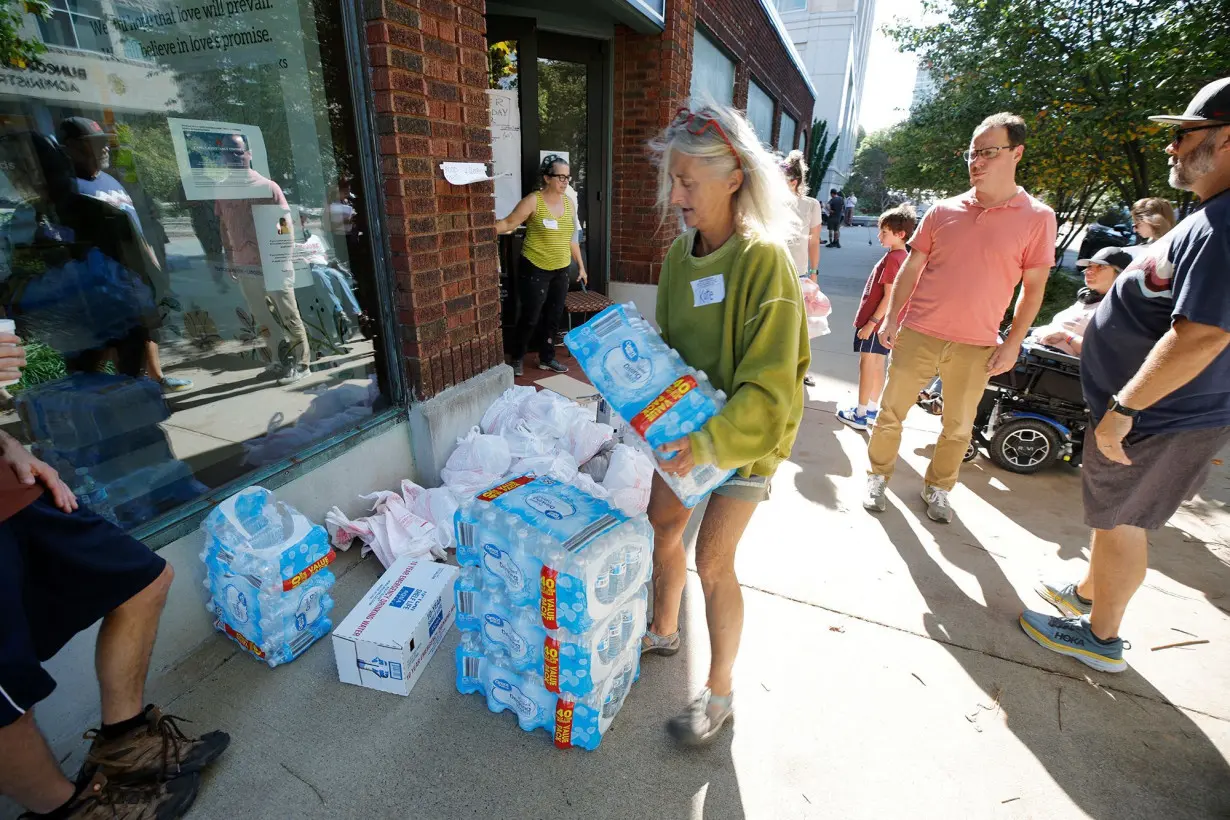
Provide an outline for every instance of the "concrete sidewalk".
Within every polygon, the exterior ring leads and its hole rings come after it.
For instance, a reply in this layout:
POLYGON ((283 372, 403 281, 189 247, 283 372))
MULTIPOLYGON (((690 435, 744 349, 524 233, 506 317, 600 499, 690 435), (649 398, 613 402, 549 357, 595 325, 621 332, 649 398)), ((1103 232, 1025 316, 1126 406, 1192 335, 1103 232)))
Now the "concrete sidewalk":
MULTIPOLYGON (((1131 670, 1119 676, 1102 674, 1038 648, 1015 623, 1022 606, 1046 609, 1031 587, 1041 572, 1076 578, 1089 534, 1081 524, 1079 474, 1065 467, 1032 478, 1005 473, 982 458, 966 466, 952 500, 959 519, 947 527, 926 520, 918 494, 938 419, 911 415, 887 513, 875 517, 861 510, 866 438, 836 422, 832 411, 853 401, 857 359, 850 352, 851 320, 862 283, 880 252, 857 228, 844 231, 844 249, 822 251, 821 285, 834 302, 833 333, 814 342, 816 387, 811 391, 800 440, 741 544, 737 567, 745 589, 746 627, 737 673, 737 723, 714 747, 697 752, 676 750, 662 727, 705 681, 708 653, 699 583, 692 572, 685 598, 685 652, 671 659, 651 658, 599 752, 558 751, 544 733, 523 734, 509 714, 491 715, 478 697, 457 695, 453 683, 454 631, 408 699, 339 684, 327 641, 286 667, 270 671, 218 637, 153 689, 152 695, 202 730, 220 726, 233 734, 232 748, 206 779, 193 818, 339 817, 848 818, 1201 818, 1230 816, 1230 513, 1230 471, 1217 465, 1202 494, 1153 539, 1151 571, 1124 625, 1131 670), (1150 651, 1192 635, 1211 642, 1196 647, 1150 651)), ((335 592, 339 619, 379 575, 378 565, 346 556, 335 592)))

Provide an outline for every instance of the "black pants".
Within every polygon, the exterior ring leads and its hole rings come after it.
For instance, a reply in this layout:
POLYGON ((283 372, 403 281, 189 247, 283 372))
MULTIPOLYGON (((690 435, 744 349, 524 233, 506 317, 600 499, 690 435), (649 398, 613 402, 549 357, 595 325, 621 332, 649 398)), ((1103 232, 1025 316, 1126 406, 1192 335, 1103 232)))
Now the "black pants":
POLYGON ((515 361, 521 361, 532 344, 538 347, 540 361, 544 363, 553 361, 555 357, 553 339, 557 335, 569 286, 569 267, 552 270, 541 269, 522 256, 519 261, 519 313, 511 353, 515 361))

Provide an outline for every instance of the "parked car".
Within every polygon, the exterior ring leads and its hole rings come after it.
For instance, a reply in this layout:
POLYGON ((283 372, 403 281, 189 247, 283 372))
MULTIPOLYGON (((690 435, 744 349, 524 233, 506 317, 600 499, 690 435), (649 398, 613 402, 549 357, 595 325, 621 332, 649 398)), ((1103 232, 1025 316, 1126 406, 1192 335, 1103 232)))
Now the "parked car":
POLYGON ((1135 232, 1129 211, 1124 208, 1115 208, 1102 215, 1099 219, 1087 227, 1079 249, 1078 258, 1083 259, 1091 258, 1097 251, 1105 247, 1127 247, 1139 243, 1139 238, 1135 232))

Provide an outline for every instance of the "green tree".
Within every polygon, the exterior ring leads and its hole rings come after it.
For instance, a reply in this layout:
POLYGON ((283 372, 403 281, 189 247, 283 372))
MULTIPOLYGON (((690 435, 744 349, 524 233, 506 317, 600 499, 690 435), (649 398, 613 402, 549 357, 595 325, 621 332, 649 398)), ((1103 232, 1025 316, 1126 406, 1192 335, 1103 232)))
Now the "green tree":
POLYGON ((0 0, 0 64, 7 66, 11 65, 23 68, 29 63, 37 60, 39 56, 47 50, 41 40, 27 40, 19 36, 25 14, 33 14, 45 19, 50 17, 51 12, 48 0, 0 0))
POLYGON ((850 177, 846 183, 845 190, 856 195, 861 206, 868 211, 879 213, 905 200, 901 192, 889 188, 887 177, 892 158, 888 150, 895 128, 890 128, 867 134, 859 143, 854 155, 850 177))
POLYGON ((827 121, 817 119, 812 122, 809 144, 811 153, 808 159, 809 169, 807 183, 808 190, 814 195, 818 195, 820 187, 830 167, 836 152, 839 136, 834 136, 830 143, 828 135, 827 121))

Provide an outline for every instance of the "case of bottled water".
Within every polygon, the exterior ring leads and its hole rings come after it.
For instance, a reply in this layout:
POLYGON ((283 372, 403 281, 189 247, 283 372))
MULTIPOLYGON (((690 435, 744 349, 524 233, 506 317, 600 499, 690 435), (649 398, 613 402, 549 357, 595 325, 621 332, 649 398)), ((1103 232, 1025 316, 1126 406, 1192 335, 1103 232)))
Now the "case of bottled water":
POLYGON ((603 501, 549 477, 518 476, 479 495, 459 509, 456 518, 457 558, 460 566, 481 568, 477 577, 484 593, 500 592, 512 607, 538 610, 543 628, 583 633, 607 617, 644 585, 652 569, 652 529, 644 515, 630 519, 603 501))
POLYGON ((588 630, 579 634, 563 630, 547 630, 542 626, 540 612, 513 606, 499 589, 489 593, 482 588, 481 568, 471 567, 463 570, 455 585, 457 621, 459 629, 479 635, 481 652, 488 658, 501 657, 505 666, 518 674, 527 674, 551 692, 578 697, 588 695, 615 672, 615 665, 628 649, 637 645, 646 629, 648 586, 643 584, 611 613, 588 630))
POLYGON ((639 678, 640 660, 639 641, 614 660, 611 674, 587 695, 579 697, 551 692, 533 674, 516 672, 508 656, 497 653, 491 656, 484 654, 481 637, 476 632, 465 632, 456 652, 457 686, 461 694, 482 693, 491 712, 513 711, 522 731, 546 730, 559 748, 576 747, 595 750, 622 706, 633 683, 639 678))
POLYGON ((205 587, 210 596, 205 608, 215 617, 215 627, 272 667, 294 659, 333 628, 329 616, 334 604, 330 591, 335 579, 328 567, 335 556, 323 527, 313 524, 294 508, 276 500, 272 492, 260 487, 250 487, 220 503, 204 521, 205 545, 200 556, 206 568, 205 587))
MULTIPOLYGON (((714 388, 705 373, 688 366, 643 317, 632 303, 610 306, 589 321, 566 335, 565 342, 590 380, 616 412, 647 445, 650 456, 664 457, 658 448, 697 431, 725 405, 726 395, 714 388)), ((699 465, 682 480, 658 470, 686 506, 692 507, 734 473, 711 465, 699 465)))

